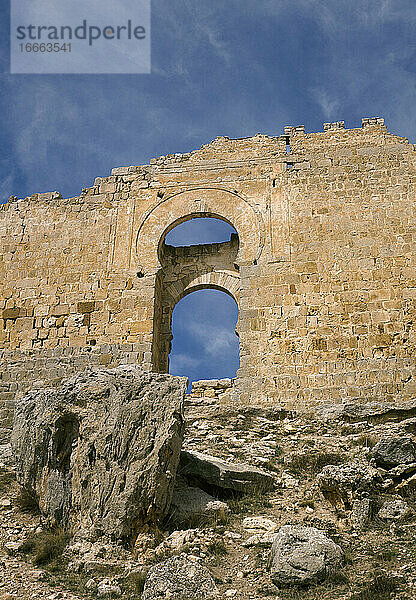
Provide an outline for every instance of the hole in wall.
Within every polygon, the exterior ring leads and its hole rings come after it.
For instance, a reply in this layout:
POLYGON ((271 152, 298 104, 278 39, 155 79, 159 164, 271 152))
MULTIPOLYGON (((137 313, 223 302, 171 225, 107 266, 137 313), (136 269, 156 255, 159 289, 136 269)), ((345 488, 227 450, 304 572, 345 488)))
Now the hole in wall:
POLYGON ((183 298, 175 306, 172 316, 172 332, 173 336, 171 351, 169 358, 169 373, 188 377, 190 382, 202 379, 234 378, 239 365, 239 341, 235 331, 238 315, 238 308, 234 299, 226 293, 215 289, 196 290, 183 298))

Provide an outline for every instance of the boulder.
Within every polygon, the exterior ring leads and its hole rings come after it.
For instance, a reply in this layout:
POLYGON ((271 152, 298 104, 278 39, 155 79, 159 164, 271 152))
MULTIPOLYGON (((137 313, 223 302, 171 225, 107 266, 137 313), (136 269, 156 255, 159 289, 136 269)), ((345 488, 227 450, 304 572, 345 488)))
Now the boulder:
POLYGON ((186 477, 197 481, 202 485, 212 486, 230 491, 245 492, 252 492, 256 490, 268 491, 274 488, 274 478, 270 475, 259 469, 245 464, 232 464, 212 456, 193 451, 182 451, 180 459, 180 474, 186 477))
POLYGON ((379 518, 387 521, 391 521, 398 520, 407 516, 410 512, 410 508, 408 504, 403 500, 397 498, 392 500, 386 501, 381 507, 378 513, 379 518))
POLYGON ((341 465, 327 465, 323 469, 317 476, 317 483, 322 493, 326 499, 334 505, 341 503, 347 508, 350 509, 357 494, 374 490, 381 484, 382 481, 378 471, 368 466, 359 465, 355 463, 349 464, 346 463, 341 465))
POLYGON ((416 445, 412 438, 408 437, 392 437, 384 437, 372 448, 372 455, 377 465, 378 466, 386 469, 390 469, 399 465, 414 463, 416 462, 416 445))
POLYGON ((169 516, 177 523, 186 523, 212 517, 223 517, 230 512, 228 505, 224 502, 217 500, 209 494, 199 488, 187 485, 185 481, 181 478, 177 478, 173 493, 169 516))
POLYGON ((344 557, 342 549, 323 532, 315 528, 292 525, 285 525, 278 531, 272 545, 270 559, 270 572, 273 583, 278 586, 300 585, 322 580, 330 573, 336 571, 342 564, 344 557))
POLYGON ((189 558, 185 555, 174 556, 152 567, 149 571, 146 579, 142 596, 142 600, 161 600, 165 599, 174 600, 203 600, 217 597, 217 591, 214 580, 208 570, 197 562, 189 558))
POLYGON ((145 523, 153 523, 165 515, 170 504, 184 431, 183 404, 187 380, 183 378, 144 372, 136 364, 84 372, 66 381, 59 388, 31 392, 17 402, 12 437, 12 444, 16 462, 17 480, 38 502, 41 512, 49 524, 58 524, 73 532, 84 531, 86 538, 95 539, 103 535, 112 540, 134 541, 138 528, 145 523))

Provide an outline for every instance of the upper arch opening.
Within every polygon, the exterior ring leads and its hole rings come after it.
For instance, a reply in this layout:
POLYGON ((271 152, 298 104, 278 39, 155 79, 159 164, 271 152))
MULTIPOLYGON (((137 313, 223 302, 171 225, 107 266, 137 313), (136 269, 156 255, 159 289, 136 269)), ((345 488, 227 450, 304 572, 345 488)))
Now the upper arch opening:
POLYGON ((208 216, 198 216, 190 215, 190 219, 185 220, 180 219, 181 222, 173 225, 165 235, 164 240, 164 244, 174 246, 174 247, 227 242, 231 240, 232 234, 238 235, 235 229, 226 219, 208 216))
POLYGON ((202 256, 212 254, 214 259, 217 254, 231 251, 236 260, 239 248, 239 238, 236 230, 230 222, 221 216, 204 213, 192 213, 176 220, 167 227, 160 239, 158 246, 158 255, 159 261, 163 265, 167 259, 172 258, 176 260, 183 253, 191 255, 196 252, 201 253, 202 256))

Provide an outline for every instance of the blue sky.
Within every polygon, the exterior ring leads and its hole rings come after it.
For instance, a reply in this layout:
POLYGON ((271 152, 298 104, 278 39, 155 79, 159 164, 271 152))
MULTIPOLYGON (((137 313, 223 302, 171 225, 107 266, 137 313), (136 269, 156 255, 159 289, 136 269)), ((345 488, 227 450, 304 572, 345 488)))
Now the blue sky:
MULTIPOLYGON (((390 131, 416 140, 416 5, 414 0, 152 0, 152 74, 145 75, 10 75, 9 70, 8 32, 9 11, 8 2, 3 0, 0 11, 2 27, 0 50, 1 85, 0 90, 1 127, 0 132, 0 199, 4 202, 11 194, 21 197, 34 193, 57 189, 66 197, 78 195, 83 187, 91 186, 95 177, 108 175, 113 167, 134 164, 147 164, 150 158, 163 154, 190 151, 220 135, 243 137, 259 132, 274 135, 281 134, 285 125, 305 124, 306 131, 321 131, 323 121, 345 120, 346 127, 360 126, 362 117, 383 116, 390 131)), ((186 319, 201 318, 192 294, 187 300, 186 319)), ((197 350, 184 341, 176 353, 194 357, 197 350)), ((210 374, 216 359, 219 370, 227 360, 226 354, 211 357, 210 374)), ((223 323, 224 331, 234 328, 230 314, 224 309, 223 323)), ((201 364, 194 377, 206 377, 208 364, 201 364)))

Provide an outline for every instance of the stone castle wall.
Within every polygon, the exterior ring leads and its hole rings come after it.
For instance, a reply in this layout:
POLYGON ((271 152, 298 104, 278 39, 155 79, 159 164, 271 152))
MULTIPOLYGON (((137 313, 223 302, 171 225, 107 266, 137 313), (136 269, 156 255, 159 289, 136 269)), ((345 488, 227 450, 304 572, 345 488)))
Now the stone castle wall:
POLYGON ((268 404, 278 402, 293 407, 332 401, 381 398, 389 400, 406 399, 415 395, 416 254, 415 249, 416 223, 415 214, 416 148, 405 139, 388 133, 381 119, 364 119, 360 129, 345 130, 342 122, 325 125, 322 133, 305 134, 304 127, 286 127, 284 135, 273 137, 262 135, 236 140, 220 137, 195 152, 152 159, 147 166, 115 168, 110 177, 100 178, 77 198, 62 199, 58 193, 37 194, 22 200, 13 197, 0 208, 0 340, 1 354, 0 405, 8 423, 15 389, 7 389, 10 371, 19 379, 48 382, 47 368, 40 377, 37 366, 51 357, 66 357, 65 364, 81 356, 84 366, 102 360, 115 362, 137 360, 148 370, 167 371, 171 335, 170 322, 173 307, 186 294, 201 288, 221 289, 233 296, 239 306, 240 367, 234 386, 242 403, 268 404), (196 216, 216 216, 233 225, 239 236, 229 242, 182 249, 165 246, 164 237, 177 224, 196 216), (19 357, 32 355, 30 369, 19 357))

